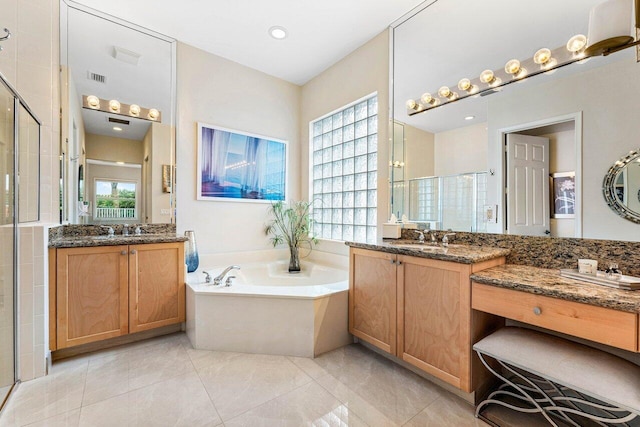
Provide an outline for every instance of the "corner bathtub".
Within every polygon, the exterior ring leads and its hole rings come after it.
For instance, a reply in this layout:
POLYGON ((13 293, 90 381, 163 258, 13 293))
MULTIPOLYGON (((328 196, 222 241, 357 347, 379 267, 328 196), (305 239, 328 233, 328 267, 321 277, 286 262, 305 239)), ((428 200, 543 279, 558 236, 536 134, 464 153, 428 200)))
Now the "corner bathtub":
POLYGON ((284 251, 261 251, 207 256, 201 256, 200 269, 188 275, 187 286, 187 335, 195 349, 312 357, 350 343, 348 331, 348 269, 347 257, 313 251, 311 260, 303 259, 301 272, 293 275, 288 273, 288 261, 282 261, 284 251), (215 277, 226 267, 233 264, 239 265, 242 270, 232 270, 226 276, 236 276, 231 287, 206 285, 203 270, 215 277))

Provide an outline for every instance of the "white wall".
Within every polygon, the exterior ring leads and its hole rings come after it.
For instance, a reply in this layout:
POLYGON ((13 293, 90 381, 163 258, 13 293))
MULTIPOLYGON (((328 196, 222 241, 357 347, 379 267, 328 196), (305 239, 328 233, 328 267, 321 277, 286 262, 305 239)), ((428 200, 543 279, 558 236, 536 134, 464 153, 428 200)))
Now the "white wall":
MULTIPOLYGON (((640 240, 636 225, 618 216, 606 205, 602 193, 603 178, 611 165, 621 157, 638 146, 637 135, 640 135, 640 122, 637 118, 637 95, 640 91, 640 69, 633 58, 629 58, 598 68, 530 88, 524 88, 512 96, 489 98, 489 167, 497 170, 496 174, 489 179, 488 204, 498 204, 502 210, 502 184, 500 178, 503 174, 502 145, 499 135, 499 129, 558 116, 582 112, 583 139, 582 148, 582 192, 583 206, 582 225, 584 238, 635 241, 640 240)), ((490 231, 499 233, 503 226, 503 217, 499 214, 497 222, 490 231)))
POLYGON ((440 176, 459 174, 473 172, 487 171, 487 123, 480 123, 435 134, 434 154, 435 156, 435 175, 440 176))
MULTIPOLYGON (((388 131, 389 117, 389 45, 388 32, 386 30, 314 78, 302 87, 302 101, 299 133, 301 153, 300 162, 300 178, 302 199, 309 199, 309 122, 314 120, 376 91, 378 95, 378 187, 377 202, 378 226, 388 219, 389 211, 389 165, 389 135, 388 131)), ((348 249, 344 244, 327 241, 322 241, 317 250, 346 253, 348 249)))
POLYGON ((267 210, 270 204, 196 200, 196 179, 197 121, 289 141, 288 196, 296 200, 300 198, 300 145, 298 134, 300 103, 300 87, 179 42, 177 64, 177 147, 176 151, 177 169, 177 222, 178 234, 188 229, 195 230, 200 254, 261 249, 270 247, 263 230, 268 219, 267 210))

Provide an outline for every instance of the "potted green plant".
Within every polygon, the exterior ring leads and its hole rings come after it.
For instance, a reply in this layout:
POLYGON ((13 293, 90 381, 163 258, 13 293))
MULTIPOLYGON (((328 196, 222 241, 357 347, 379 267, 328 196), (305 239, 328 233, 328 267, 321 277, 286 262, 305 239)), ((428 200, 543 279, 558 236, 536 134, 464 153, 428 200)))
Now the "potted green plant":
POLYGON ((280 244, 286 243, 289 247, 290 252, 289 273, 300 273, 300 258, 299 253, 300 245, 307 242, 312 250, 312 244, 317 244, 318 240, 314 237, 310 235, 311 226, 313 221, 310 217, 311 202, 303 201, 297 201, 286 204, 282 200, 272 204, 269 211, 272 218, 265 228, 265 234, 269 236, 274 247, 280 244))

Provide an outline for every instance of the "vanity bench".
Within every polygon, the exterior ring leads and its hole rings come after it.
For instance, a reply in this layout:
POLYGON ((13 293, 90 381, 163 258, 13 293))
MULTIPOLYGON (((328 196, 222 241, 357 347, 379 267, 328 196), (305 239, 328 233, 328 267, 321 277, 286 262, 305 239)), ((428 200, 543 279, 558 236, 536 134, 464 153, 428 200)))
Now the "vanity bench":
POLYGON ((560 276, 560 270, 505 264, 472 274, 472 309, 547 330, 565 335, 568 339, 524 328, 503 328, 476 343, 474 348, 484 365, 505 383, 477 407, 477 414, 490 402, 518 409, 518 405, 507 403, 497 398, 508 396, 513 399, 527 401, 530 405, 523 412, 541 412, 553 426, 557 424, 548 416, 552 413, 567 421, 569 414, 579 414, 596 421, 622 423, 640 416, 640 366, 613 354, 614 349, 599 349, 575 342, 573 337, 624 350, 631 360, 640 352, 640 293, 605 287, 560 276), (583 413, 585 406, 591 407, 589 416, 583 413), (495 362, 503 369, 495 369, 495 362))

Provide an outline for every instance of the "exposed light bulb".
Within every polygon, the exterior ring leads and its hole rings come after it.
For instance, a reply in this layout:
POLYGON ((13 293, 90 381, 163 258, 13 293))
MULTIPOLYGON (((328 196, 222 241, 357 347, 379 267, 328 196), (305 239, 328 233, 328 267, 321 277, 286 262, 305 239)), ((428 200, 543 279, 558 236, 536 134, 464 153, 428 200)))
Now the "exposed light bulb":
POLYGON ((473 86, 469 78, 464 78, 459 81, 457 86, 458 86, 459 89, 464 91, 468 91, 473 88, 473 86))
POLYGON ((444 97, 442 98, 447 98, 451 96, 451 92, 449 88, 446 86, 442 86, 438 91, 439 96, 444 97))
POLYGON ((519 60, 516 59, 512 59, 506 63, 505 68, 504 67, 505 72, 514 76, 515 76, 519 73, 521 69, 521 65, 519 60))
POLYGON ((406 101, 406 106, 408 109, 415 110, 417 109, 417 103, 412 99, 406 101))
POLYGON ((132 104, 129 108, 129 113, 131 116, 138 117, 140 113, 141 109, 140 106, 136 104, 132 104))
POLYGON ((91 95, 87 97, 87 103, 90 108, 95 109, 99 109, 100 107, 100 100, 97 96, 93 95, 91 95))
POLYGON ((534 55, 533 59, 536 64, 543 65, 547 63, 551 58, 551 53, 550 49, 546 48, 540 48, 534 55))
POLYGON ((437 101, 430 93, 425 93, 421 96, 421 100, 424 105, 435 105, 437 101))
POLYGON ((566 47, 568 51, 575 54, 583 50, 587 43, 587 37, 581 34, 572 36, 567 43, 566 47))
POLYGON ((472 115, 464 117, 465 120, 470 121, 468 120, 472 120, 476 117, 472 115))
POLYGON ((149 111, 148 116, 149 119, 153 120, 157 120, 160 114, 158 110, 153 108, 152 107, 149 111))
POLYGON ((114 112, 119 112, 120 108, 120 102, 119 102, 116 100, 110 100, 109 103, 109 109, 114 112))
POLYGON ((113 130, 116 131, 122 131, 123 129, 119 127, 113 127, 113 130))
POLYGON ((487 69, 483 71, 480 75, 480 79, 483 83, 490 84, 494 82, 495 80, 495 76, 492 70, 487 69))

